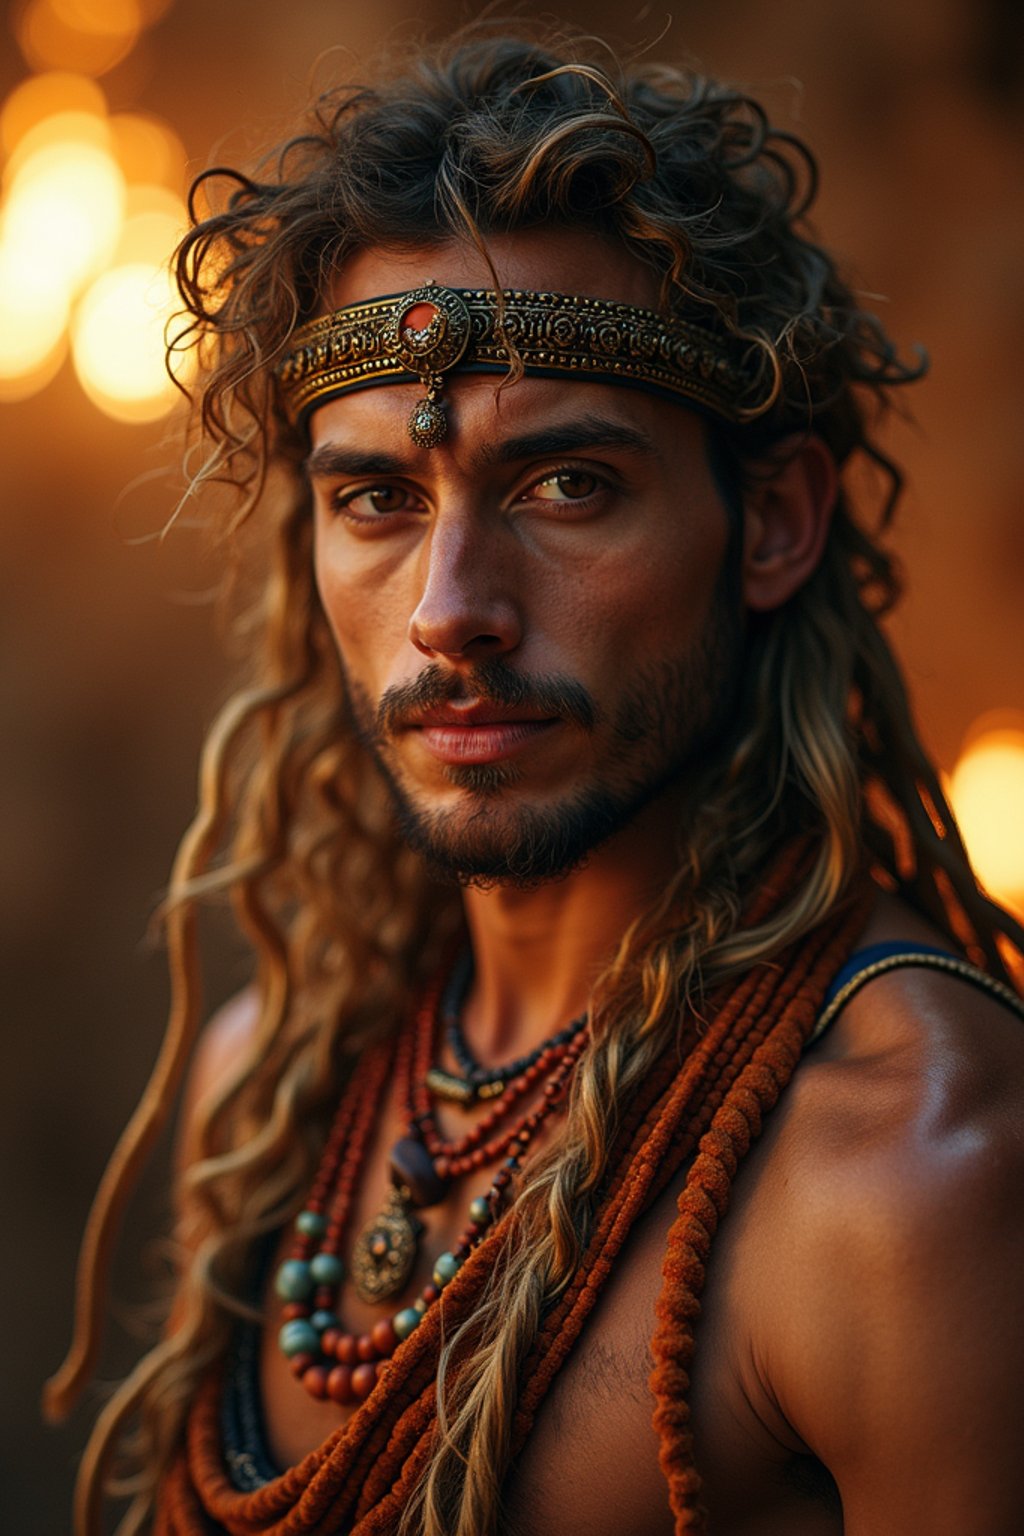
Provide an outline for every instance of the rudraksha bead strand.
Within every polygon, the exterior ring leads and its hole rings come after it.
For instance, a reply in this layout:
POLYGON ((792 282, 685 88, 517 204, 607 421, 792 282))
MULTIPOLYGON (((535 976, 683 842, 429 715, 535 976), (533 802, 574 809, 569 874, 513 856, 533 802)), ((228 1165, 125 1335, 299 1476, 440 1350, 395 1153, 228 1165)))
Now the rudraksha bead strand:
MULTIPOLYGON (((618 1247, 664 1177, 666 1159, 680 1168, 700 1142, 682 1197, 659 1303, 659 1427, 678 1536, 694 1536, 703 1529, 686 1408, 694 1310, 710 1246, 735 1172, 795 1064, 834 966, 850 946, 862 919, 852 914, 782 957, 789 969, 742 980, 721 999, 687 1061, 671 1075, 673 1081, 645 1084, 640 1099, 657 1089, 657 1099, 638 1115, 628 1111, 615 1147, 593 1237, 571 1287, 570 1315, 561 1317, 547 1355, 532 1359, 522 1394, 536 1406, 557 1365, 563 1364, 596 1296, 607 1282, 618 1247)), ((216 1454, 215 1405, 209 1407, 209 1445, 190 1433, 188 1477, 181 1477, 173 1524, 162 1536, 208 1536, 211 1518, 231 1536, 330 1536, 343 1530, 354 1536, 382 1536, 393 1529, 432 1452, 436 1416, 431 1381, 443 1340, 470 1316, 506 1243, 516 1241, 515 1207, 486 1232, 448 1288, 382 1372, 381 1389, 360 1405, 350 1421, 298 1467, 253 1495, 231 1490, 216 1454)), ((773 881, 769 908, 795 890, 801 863, 798 849, 773 881)), ((449 1368, 457 1388, 459 1362, 449 1368)), ((208 1411, 201 1401, 196 1416, 208 1411)))
POLYGON ((656 1308, 657 1321, 652 1346, 655 1362, 650 1384, 656 1400, 654 1422, 659 1434, 659 1459, 668 1485, 677 1536, 702 1536, 707 1524, 700 1499, 701 1482, 693 1463, 688 1394, 695 1325, 709 1252, 738 1165, 793 1072, 829 981, 864 925, 865 909, 860 903, 833 926, 804 985, 785 1008, 715 1116, 688 1175, 669 1238, 663 1269, 664 1283, 656 1308), (756 1113, 744 1112, 741 1106, 748 1092, 756 1105, 756 1113))
POLYGON ((297 1371, 300 1360, 309 1371, 315 1368, 320 1334, 333 1322, 328 1310, 341 1280, 342 1268, 338 1254, 351 1210, 357 1181, 379 1111, 379 1103, 393 1054, 387 1046, 370 1052, 351 1079, 329 1133, 325 1151, 304 1206, 295 1218, 293 1244, 275 1276, 275 1289, 283 1301, 281 1343, 297 1371))
POLYGON ((580 1041, 586 1020, 575 1021, 564 1033, 565 1040, 545 1042, 522 1071, 512 1076, 487 1112, 471 1129, 459 1136, 448 1139, 441 1136, 437 1124, 430 1084, 430 1069, 434 1054, 432 1016, 424 1009, 417 1023, 412 1069, 408 1079, 409 1095, 406 1107, 410 1133, 420 1138, 433 1158, 461 1160, 482 1148, 487 1148, 483 1159, 451 1170, 447 1176, 454 1177, 502 1154, 505 1149, 504 1137, 487 1138, 541 1079, 555 1067, 569 1049, 580 1041))

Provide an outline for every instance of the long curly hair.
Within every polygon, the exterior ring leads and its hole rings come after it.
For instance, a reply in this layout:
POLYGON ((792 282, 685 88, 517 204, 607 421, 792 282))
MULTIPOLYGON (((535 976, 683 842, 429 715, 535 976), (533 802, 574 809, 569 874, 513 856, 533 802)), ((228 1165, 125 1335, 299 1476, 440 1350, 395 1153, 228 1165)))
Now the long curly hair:
POLYGON ((311 498, 300 468, 307 445, 281 412, 272 373, 296 326, 316 311, 333 272, 356 250, 465 239, 486 255, 488 236, 548 224, 570 225, 618 240, 659 275, 662 307, 742 335, 761 356, 764 408, 744 425, 712 427, 713 461, 733 503, 793 434, 817 433, 843 469, 843 485, 821 567, 788 604, 749 627, 737 724, 706 764, 669 887, 627 932, 591 996, 591 1037, 556 1144, 523 1178, 516 1197, 518 1246, 496 1273, 473 1323, 474 1352, 449 1390, 442 1354, 436 1453, 403 1519, 406 1532, 484 1536, 497 1528, 520 1365, 586 1247, 616 1125, 677 1030, 681 1010, 823 922, 865 872, 903 897, 997 976, 1024 934, 979 891, 935 771, 918 741, 900 674, 879 622, 898 596, 897 574, 879 539, 898 499, 901 478, 876 441, 891 391, 924 369, 901 361, 878 320, 864 309, 805 223, 817 176, 811 153, 743 93, 690 72, 650 63, 619 67, 586 39, 513 36, 477 27, 400 68, 381 66, 375 85, 333 89, 316 102, 302 131, 251 175, 217 168, 195 184, 192 227, 175 258, 185 314, 170 353, 196 352, 192 490, 227 483, 238 500, 222 531, 229 553, 254 533, 261 577, 235 619, 249 673, 212 728, 203 754, 198 811, 174 867, 165 911, 174 994, 167 1034, 152 1081, 106 1172, 83 1242, 76 1341, 47 1398, 52 1415, 68 1409, 97 1356, 103 1285, 120 1211, 171 1103, 201 1021, 198 909, 226 895, 254 954, 260 1021, 250 1050, 200 1119, 198 1161, 183 1174, 179 1196, 182 1256, 171 1328, 103 1409, 82 1465, 76 1515, 81 1536, 98 1531, 104 1483, 131 1497, 119 1531, 142 1531, 197 1381, 224 1350, 232 1318, 245 1310, 246 1263, 256 1238, 281 1226, 299 1206, 315 1165, 326 1115, 364 1047, 397 1028, 462 921, 459 897, 400 842, 380 777, 352 733, 334 647, 313 577, 311 498), (749 927, 740 918, 780 846, 799 834, 814 851, 808 876, 779 910, 749 927), (875 510, 849 505, 854 475, 878 498, 875 510))

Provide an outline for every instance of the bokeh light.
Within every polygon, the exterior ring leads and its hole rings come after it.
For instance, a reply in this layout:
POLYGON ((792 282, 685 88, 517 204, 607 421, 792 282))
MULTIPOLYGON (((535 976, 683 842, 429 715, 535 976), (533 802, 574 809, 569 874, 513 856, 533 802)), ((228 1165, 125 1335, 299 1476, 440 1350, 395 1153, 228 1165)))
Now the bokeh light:
POLYGON ((1019 910, 1024 906, 1024 723, 984 725, 972 732, 948 784, 951 802, 975 869, 984 887, 994 896, 1019 910))
POLYGON ((168 124, 155 115, 139 113, 118 113, 109 119, 112 150, 128 183, 156 183, 180 192, 184 183, 186 151, 180 138, 168 124))
POLYGON ((124 177, 109 152, 96 142, 52 142, 20 161, 6 193, 0 236, 4 243, 30 255, 54 286, 74 291, 105 265, 113 253, 121 227, 125 194, 124 177))
POLYGON ((62 285, 54 286, 50 274, 33 261, 31 250, 0 241, 0 401, 7 402, 26 398, 44 388, 60 366, 66 351, 66 328, 69 306, 68 293, 62 285))
MULTIPOLYGON (((167 275, 168 260, 188 224, 183 197, 186 153, 180 137, 161 117, 143 111, 108 115, 103 90, 84 74, 52 69, 17 86, 0 109, 0 142, 6 155, 0 223, 0 402, 25 398, 47 385, 67 353, 70 325, 75 369, 88 396, 109 415, 126 422, 153 421, 167 412, 177 398, 164 370, 163 328, 174 306, 167 275)), ((143 11, 137 1, 29 0, 14 21, 23 30, 36 26, 43 11, 85 37, 133 36, 165 8, 156 0, 143 11)), ((75 56, 76 67, 91 68, 90 60, 75 56)))
POLYGON ((18 178, 24 166, 45 150, 61 147, 74 149, 82 145, 87 145, 112 158, 113 154, 110 128, 105 114, 80 109, 60 111, 38 121, 24 131, 11 153, 4 170, 4 186, 9 189, 18 178))
POLYGON ((102 75, 124 59, 137 41, 143 25, 143 16, 138 0, 24 0, 14 19, 14 32, 25 59, 35 70, 70 69, 89 75, 102 75))
POLYGON ((0 144, 6 156, 11 156, 25 135, 38 126, 60 115, 71 113, 102 119, 106 114, 106 102, 101 88, 90 78, 71 72, 49 72, 28 77, 12 90, 0 110, 0 144))
POLYGON ((149 27, 157 21, 168 11, 174 0, 139 0, 139 10, 144 26, 149 27))
POLYGON ((122 227, 125 197, 124 176, 112 156, 102 94, 94 88, 79 92, 65 79, 51 79, 41 94, 23 96, 3 118, 4 141, 12 149, 4 176, 4 197, 0 221, 0 400, 27 398, 45 386, 58 369, 66 351, 69 310, 76 292, 112 259, 122 227), (40 116, 41 106, 59 99, 71 108, 40 116))
POLYGON ((120 266, 127 263, 146 262, 154 265, 167 266, 177 245, 188 227, 187 209, 182 198, 163 185, 131 185, 127 190, 124 209, 124 219, 112 263, 120 266))
POLYGON ((120 421, 137 423, 153 421, 169 413, 179 397, 164 368, 164 332, 167 321, 178 306, 167 268, 154 262, 136 261, 115 267, 98 277, 83 297, 72 320, 72 355, 76 372, 84 391, 106 414, 120 421))

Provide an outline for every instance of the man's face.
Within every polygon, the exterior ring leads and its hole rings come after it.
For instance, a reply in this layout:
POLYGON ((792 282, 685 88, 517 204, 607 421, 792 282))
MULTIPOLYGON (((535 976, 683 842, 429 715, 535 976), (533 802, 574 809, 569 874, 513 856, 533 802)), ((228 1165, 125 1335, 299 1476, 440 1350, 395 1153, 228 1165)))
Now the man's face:
MULTIPOLYGON (((566 873, 680 779, 728 717, 736 692, 741 620, 725 569, 730 524, 707 462, 704 425, 694 413, 641 391, 598 383, 526 378, 496 393, 498 378, 454 372, 445 382, 450 435, 432 450, 415 446, 406 428, 420 385, 368 388, 325 404, 312 416, 309 470, 315 505, 317 580, 337 643, 356 727, 391 787, 405 834, 433 862, 464 881, 527 884, 566 873)), ((559 229, 497 238, 490 243, 503 286, 573 292, 653 307, 657 280, 623 249, 559 229)), ((492 286, 478 256, 455 243, 414 252, 366 251, 348 261, 326 301, 331 309, 436 281, 450 287, 492 286)))

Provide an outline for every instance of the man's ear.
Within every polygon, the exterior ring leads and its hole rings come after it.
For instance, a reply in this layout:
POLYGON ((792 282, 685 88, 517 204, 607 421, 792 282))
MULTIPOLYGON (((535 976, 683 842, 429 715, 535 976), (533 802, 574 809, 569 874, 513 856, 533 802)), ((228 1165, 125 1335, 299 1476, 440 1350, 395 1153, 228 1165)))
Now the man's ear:
POLYGON ((756 466, 744 500, 744 536, 742 574, 743 600, 750 611, 769 611, 781 606, 809 579, 821 557, 838 491, 838 473, 832 453, 820 438, 810 435, 783 440, 763 466, 756 466))

